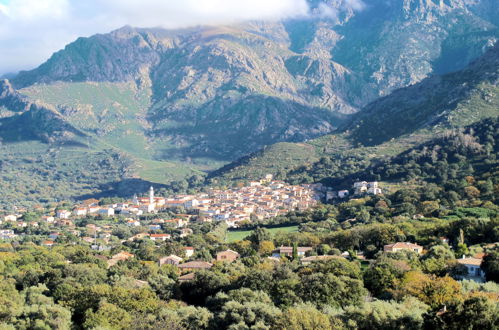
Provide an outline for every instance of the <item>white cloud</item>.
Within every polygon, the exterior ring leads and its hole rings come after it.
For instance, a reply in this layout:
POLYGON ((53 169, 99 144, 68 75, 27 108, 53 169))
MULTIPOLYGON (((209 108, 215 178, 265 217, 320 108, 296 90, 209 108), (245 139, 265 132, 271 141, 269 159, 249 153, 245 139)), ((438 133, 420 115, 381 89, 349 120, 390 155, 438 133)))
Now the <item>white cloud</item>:
MULTIPOLYGON (((32 68, 38 65, 59 49, 80 36, 87 36, 97 33, 105 33, 125 25, 141 27, 154 27, 177 28, 209 24, 226 24, 248 20, 276 20, 307 15, 309 10, 307 0, 0 0, 0 73, 32 68)), ((344 0, 344 5, 360 9, 363 4, 361 0, 344 0)), ((330 9, 329 14, 334 15, 334 11, 330 9)))

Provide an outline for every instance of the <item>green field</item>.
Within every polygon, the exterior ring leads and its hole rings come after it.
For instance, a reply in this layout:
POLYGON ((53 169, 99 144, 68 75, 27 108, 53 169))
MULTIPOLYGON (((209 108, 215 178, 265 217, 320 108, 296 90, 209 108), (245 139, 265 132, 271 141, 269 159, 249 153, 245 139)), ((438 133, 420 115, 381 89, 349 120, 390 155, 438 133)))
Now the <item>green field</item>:
MULTIPOLYGON (((242 240, 249 235, 250 235, 253 230, 239 230, 235 231, 228 231, 227 238, 227 242, 231 243, 237 241, 242 240)), ((268 229, 273 235, 277 233, 278 232, 287 232, 285 233, 293 232, 297 232, 298 230, 298 225, 293 225, 295 226, 290 226, 274 228, 268 228, 268 229)))

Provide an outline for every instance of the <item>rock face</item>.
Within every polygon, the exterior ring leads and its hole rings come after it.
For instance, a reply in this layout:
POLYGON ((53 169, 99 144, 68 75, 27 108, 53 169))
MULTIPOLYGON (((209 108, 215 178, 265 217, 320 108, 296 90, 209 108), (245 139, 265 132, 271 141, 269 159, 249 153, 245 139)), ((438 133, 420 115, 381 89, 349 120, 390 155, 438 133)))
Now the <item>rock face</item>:
POLYGON ((310 0, 311 16, 305 19, 271 23, 253 22, 232 26, 204 27, 172 31, 126 27, 108 34, 79 39, 54 55, 37 69, 21 73, 11 81, 18 88, 62 81, 67 83, 87 81, 100 82, 134 82, 139 89, 150 89, 152 97, 147 117, 150 139, 165 141, 173 145, 162 157, 207 157, 230 160, 269 144, 281 141, 300 141, 328 133, 335 129, 346 115, 353 114, 370 102, 396 89, 416 83, 435 73, 444 73, 460 69, 493 45, 498 35, 497 18, 494 12, 494 0, 378 0, 366 1, 364 6, 351 6, 362 2, 342 0, 310 0))
POLYGON ((61 143, 74 142, 75 137, 83 137, 85 134, 68 123, 62 115, 54 108, 32 102, 14 90, 8 80, 4 80, 0 82, 0 109, 6 109, 9 111, 0 112, 0 141, 7 142, 15 142, 31 140, 39 140, 45 142, 57 142, 61 143))
POLYGON ((365 145, 375 145, 403 135, 411 133, 422 128, 432 128, 436 126, 464 126, 486 117, 494 117, 499 115, 499 43, 463 70, 449 74, 427 78, 419 83, 396 91, 386 97, 377 100, 366 107, 352 118, 352 121, 345 126, 344 130, 349 130, 354 140, 365 145))

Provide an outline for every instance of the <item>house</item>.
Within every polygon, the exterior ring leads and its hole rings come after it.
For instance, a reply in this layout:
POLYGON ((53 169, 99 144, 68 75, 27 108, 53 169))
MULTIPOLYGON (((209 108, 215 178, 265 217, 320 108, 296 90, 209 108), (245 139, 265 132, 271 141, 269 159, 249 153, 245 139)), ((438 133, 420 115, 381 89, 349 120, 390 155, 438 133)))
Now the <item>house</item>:
POLYGON ((94 206, 89 206, 88 209, 87 213, 91 214, 93 213, 97 213, 101 208, 97 205, 92 205, 94 206))
POLYGON ((189 258, 193 256, 194 255, 195 249, 192 247, 184 247, 185 254, 187 258, 189 258))
POLYGON ((382 193, 381 187, 380 189, 378 183, 379 182, 373 181, 375 182, 369 182, 367 185, 367 192, 368 194, 377 195, 382 193))
POLYGON ((165 241, 170 239, 171 237, 171 235, 169 234, 150 234, 150 239, 154 241, 165 241))
POLYGON ((49 234, 49 238, 53 240, 57 239, 61 234, 58 232, 53 232, 49 234))
POLYGON ((116 213, 115 212, 114 208, 101 208, 98 212, 99 215, 106 216, 112 216, 116 213))
POLYGON ((18 236, 16 234, 15 235, 13 230, 2 229, 4 230, 0 230, 0 239, 4 240, 8 239, 12 239, 18 236))
POLYGON ((159 264, 160 266, 166 264, 175 265, 179 265, 183 260, 184 259, 175 255, 169 255, 171 256, 164 257, 159 259, 159 264))
POLYGON ((119 261, 123 261, 134 257, 134 255, 130 253, 123 251, 113 256, 112 257, 111 259, 107 261, 108 268, 113 266, 117 264, 119 261))
POLYGON ((421 254, 423 251, 423 247, 416 244, 405 242, 397 242, 397 243, 385 245, 384 248, 384 252, 398 252, 403 250, 407 250, 417 252, 415 253, 421 254))
POLYGON ((344 198, 348 197, 349 195, 349 191, 347 190, 341 190, 339 191, 338 192, 338 197, 343 199, 344 198))
POLYGON ((87 209, 85 208, 76 208, 73 210, 73 214, 76 216, 85 216, 87 213, 87 209))
POLYGON ((54 241, 53 241, 48 240, 44 241, 40 244, 43 246, 47 247, 51 247, 55 244, 54 241))
POLYGON ((56 222, 56 225, 62 227, 70 227, 74 226, 73 222, 71 220, 67 219, 61 219, 56 222))
POLYGON ((107 239, 111 238, 112 234, 113 233, 108 231, 104 231, 100 233, 99 234, 99 238, 103 239, 107 239))
POLYGON ((86 236, 87 237, 83 237, 82 240, 88 243, 92 243, 96 240, 94 238, 86 236))
POLYGON ((179 277, 178 278, 179 283, 186 282, 194 280, 195 276, 195 273, 191 273, 193 272, 186 274, 179 277))
POLYGON ((15 215, 8 215, 4 217, 4 221, 9 222, 7 221, 13 222, 17 221, 17 216, 15 215))
POLYGON ((354 194, 356 195, 360 195, 366 192, 367 192, 368 188, 367 185, 369 184, 365 181, 361 181, 359 182, 355 182, 353 186, 354 190, 354 194))
POLYGON ((313 262, 320 261, 324 261, 329 260, 335 258, 341 258, 340 256, 328 255, 324 255, 320 256, 312 256, 301 258, 300 261, 302 265, 307 265, 313 262))
POLYGON ((232 262, 236 260, 236 259, 240 257, 240 255, 238 252, 228 249, 229 250, 222 251, 217 253, 216 258, 217 261, 232 262))
POLYGON ((457 259, 457 262, 462 265, 466 267, 467 271, 467 275, 465 277, 477 278, 481 280, 485 280, 485 274, 481 268, 480 267, 483 259, 472 257, 467 258, 463 255, 462 259, 457 259))
POLYGON ((60 219, 67 219, 71 216, 71 212, 66 210, 58 210, 56 213, 56 217, 60 219))
POLYGON ((185 209, 191 209, 196 207, 200 204, 199 200, 195 199, 193 199, 186 201, 184 204, 185 209))
POLYGON ((180 237, 183 238, 193 234, 193 230, 190 228, 182 228, 181 230, 180 237))
POLYGON ((153 203, 144 203, 146 204, 142 204, 139 206, 139 210, 140 210, 144 213, 153 213, 155 211, 156 205, 153 203))
POLYGON ((127 226, 133 227, 137 227, 141 225, 140 222, 141 221, 135 220, 128 220, 127 222, 127 226))
POLYGON ((48 223, 49 223, 49 224, 54 222, 55 220, 56 219, 52 216, 43 216, 42 219, 43 222, 48 223))
POLYGON ((161 225, 157 224, 153 224, 155 225, 150 225, 148 226, 150 230, 159 230, 161 229, 161 225))
MULTIPOLYGON (((277 258, 282 257, 292 257, 293 255, 293 247, 286 246, 282 246, 275 250, 274 249, 272 256, 277 258)), ((298 257, 303 257, 307 251, 311 251, 313 247, 297 247, 297 253, 298 257)))
POLYGON ((197 261, 192 261, 178 265, 178 268, 184 271, 191 271, 204 269, 208 269, 212 267, 214 265, 213 264, 208 262, 196 260, 197 261))

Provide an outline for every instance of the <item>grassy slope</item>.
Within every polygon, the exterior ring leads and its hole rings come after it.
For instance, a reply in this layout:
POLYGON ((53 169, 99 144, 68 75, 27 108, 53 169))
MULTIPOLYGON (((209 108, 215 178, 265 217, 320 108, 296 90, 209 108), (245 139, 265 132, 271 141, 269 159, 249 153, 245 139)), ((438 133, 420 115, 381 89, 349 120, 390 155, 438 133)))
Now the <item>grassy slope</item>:
POLYGON ((127 159, 110 151, 99 151, 90 149, 65 147, 61 148, 53 147, 37 142, 20 142, 22 143, 6 144, 0 146, 0 167, 1 171, 0 178, 0 185, 2 192, 0 196, 0 205, 26 205, 37 202, 47 202, 71 197, 76 198, 80 196, 102 193, 106 189, 102 185, 121 180, 125 175, 129 165, 127 159))
POLYGON ((148 127, 146 119, 148 109, 150 105, 151 92, 149 88, 137 89, 134 83, 82 82, 80 83, 58 83, 47 85, 35 85, 21 90, 22 93, 33 99, 37 99, 63 109, 63 113, 71 124, 97 137, 96 142, 89 143, 96 149, 111 148, 129 156, 133 164, 132 168, 140 178, 153 182, 163 183, 181 179, 199 171, 193 166, 187 166, 174 160, 170 161, 158 160, 160 151, 164 149, 167 143, 162 141, 151 141, 146 134, 148 127))
MULTIPOLYGON (((251 234, 253 230, 239 230, 237 231, 228 231, 227 238, 226 237, 227 242, 231 243, 237 241, 243 240, 243 239, 251 234)), ((293 232, 297 232, 298 230, 298 226, 296 225, 294 226, 290 226, 274 228, 268 228, 269 232, 274 235, 279 232, 287 232, 285 233, 293 232)))

